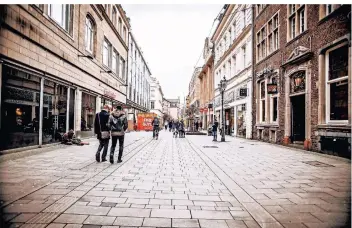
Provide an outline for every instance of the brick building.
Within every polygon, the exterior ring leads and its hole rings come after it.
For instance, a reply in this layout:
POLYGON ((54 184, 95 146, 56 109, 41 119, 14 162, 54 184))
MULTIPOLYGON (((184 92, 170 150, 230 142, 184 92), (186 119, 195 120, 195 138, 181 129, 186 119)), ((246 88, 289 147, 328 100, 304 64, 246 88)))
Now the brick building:
POLYGON ((1 141, 0 150, 4 150, 27 146, 39 146, 59 141, 60 135, 73 128, 78 136, 93 135, 94 116, 104 104, 113 105, 126 103, 126 80, 128 48, 128 32, 130 26, 124 11, 120 5, 0 5, 0 71, 1 93, 1 141))
POLYGON ((307 150, 320 151, 350 157, 351 117, 351 50, 350 43, 351 5, 254 5, 254 51, 253 59, 254 63, 253 86, 254 93, 253 102, 253 137, 264 141, 300 147, 307 150))

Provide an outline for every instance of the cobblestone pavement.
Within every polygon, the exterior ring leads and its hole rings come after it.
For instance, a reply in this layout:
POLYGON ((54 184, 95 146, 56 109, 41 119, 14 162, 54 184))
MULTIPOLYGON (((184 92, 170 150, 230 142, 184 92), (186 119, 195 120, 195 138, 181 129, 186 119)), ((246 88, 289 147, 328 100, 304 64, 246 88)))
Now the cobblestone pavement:
POLYGON ((189 136, 184 139, 173 139, 170 132, 161 132, 158 140, 151 140, 151 132, 127 133, 123 163, 110 165, 108 162, 96 163, 94 156, 97 143, 95 139, 89 140, 91 145, 82 147, 70 146, 20 159, 0 163, 1 191, 0 195, 4 217, 10 227, 88 228, 129 227, 200 227, 204 228, 263 227, 343 227, 350 218, 350 161, 303 152, 255 141, 231 138, 225 143, 213 143, 208 136, 189 136))

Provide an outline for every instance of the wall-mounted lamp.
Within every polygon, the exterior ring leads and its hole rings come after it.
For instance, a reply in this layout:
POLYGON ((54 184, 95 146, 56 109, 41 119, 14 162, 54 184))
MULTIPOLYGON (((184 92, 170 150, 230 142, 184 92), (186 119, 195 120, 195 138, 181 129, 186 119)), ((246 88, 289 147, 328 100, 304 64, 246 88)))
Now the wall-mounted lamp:
POLYGON ((89 55, 78 55, 78 57, 83 57, 93 60, 93 56, 89 55))

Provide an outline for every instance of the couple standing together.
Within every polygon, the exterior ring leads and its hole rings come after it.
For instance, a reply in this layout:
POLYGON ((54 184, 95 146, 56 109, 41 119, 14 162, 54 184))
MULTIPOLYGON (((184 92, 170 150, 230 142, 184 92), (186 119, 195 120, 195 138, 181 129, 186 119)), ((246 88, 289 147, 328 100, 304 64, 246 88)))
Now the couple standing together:
POLYGON ((117 140, 119 140, 119 152, 117 164, 118 163, 122 162, 121 157, 122 159, 125 132, 128 127, 128 122, 124 112, 122 110, 122 106, 117 106, 115 110, 109 113, 109 106, 104 104, 103 110, 95 115, 95 125, 94 129, 96 134, 99 141, 99 146, 96 155, 96 161, 100 163, 100 153, 103 148, 102 158, 102 162, 108 161, 106 159, 110 137, 110 135, 112 139, 112 143, 110 151, 110 163, 113 164, 114 162, 114 154, 117 143, 117 140))

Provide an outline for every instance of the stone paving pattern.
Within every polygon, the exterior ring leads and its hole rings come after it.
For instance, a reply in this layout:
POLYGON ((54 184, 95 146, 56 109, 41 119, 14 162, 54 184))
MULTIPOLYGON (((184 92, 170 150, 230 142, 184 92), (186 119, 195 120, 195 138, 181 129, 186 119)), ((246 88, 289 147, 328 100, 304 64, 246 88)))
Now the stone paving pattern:
POLYGON ((213 143, 208 136, 189 136, 184 139, 173 139, 170 132, 161 132, 158 141, 151 139, 151 131, 126 134, 123 164, 96 163, 94 156, 98 144, 96 139, 89 140, 91 145, 82 147, 70 146, 20 159, 0 163, 0 196, 4 219, 9 227, 89 228, 158 227, 210 228, 305 227, 344 227, 350 220, 350 195, 351 189, 350 162, 342 159, 294 150, 260 142, 228 137, 226 143, 213 143), (329 165, 326 167, 317 167, 303 162, 308 161, 318 161, 329 165), (219 148, 206 148, 202 146, 216 146, 219 148))

